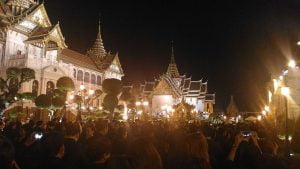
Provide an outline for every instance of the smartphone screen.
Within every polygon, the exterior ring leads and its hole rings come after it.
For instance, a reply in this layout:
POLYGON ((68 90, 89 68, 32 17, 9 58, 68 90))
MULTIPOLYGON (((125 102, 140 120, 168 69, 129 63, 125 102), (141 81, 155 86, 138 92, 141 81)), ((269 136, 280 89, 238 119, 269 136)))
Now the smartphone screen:
POLYGON ((43 136, 43 134, 39 132, 38 132, 34 134, 34 138, 38 140, 42 138, 43 136))
POLYGON ((246 138, 250 137, 251 135, 251 131, 242 131, 242 135, 246 138))

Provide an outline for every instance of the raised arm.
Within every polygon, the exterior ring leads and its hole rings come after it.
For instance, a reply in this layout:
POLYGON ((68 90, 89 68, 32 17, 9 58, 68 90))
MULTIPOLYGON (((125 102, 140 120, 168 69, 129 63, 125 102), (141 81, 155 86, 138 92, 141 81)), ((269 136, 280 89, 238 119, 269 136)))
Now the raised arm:
POLYGON ((236 153, 237 150, 239 146, 243 139, 243 135, 240 133, 235 136, 234 144, 233 144, 229 153, 227 157, 227 160, 234 161, 236 153))

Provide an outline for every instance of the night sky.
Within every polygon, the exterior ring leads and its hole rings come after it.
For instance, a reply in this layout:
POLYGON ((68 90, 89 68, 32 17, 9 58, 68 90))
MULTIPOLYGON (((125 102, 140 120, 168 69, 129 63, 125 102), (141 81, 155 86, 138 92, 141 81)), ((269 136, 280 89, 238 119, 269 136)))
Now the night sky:
POLYGON ((166 71, 170 58, 170 41, 174 40, 175 56, 180 73, 192 76, 194 80, 203 79, 204 81, 208 80, 209 92, 216 93, 217 111, 224 110, 228 103, 230 95, 234 95, 236 101, 241 111, 257 111, 262 104, 262 97, 264 88, 272 73, 281 69, 285 64, 287 57, 296 56, 300 49, 296 45, 297 40, 300 40, 300 2, 296 0, 276 0, 221 1, 213 0, 205 2, 204 0, 191 1, 187 0, 177 1, 157 0, 145 1, 139 0, 135 1, 97 0, 82 1, 68 0, 45 0, 45 7, 53 24, 59 20, 68 47, 83 54, 93 43, 97 35, 99 15, 101 12, 102 32, 105 48, 114 52, 119 52, 121 63, 126 75, 124 81, 128 84, 137 84, 146 80, 151 80, 166 71))

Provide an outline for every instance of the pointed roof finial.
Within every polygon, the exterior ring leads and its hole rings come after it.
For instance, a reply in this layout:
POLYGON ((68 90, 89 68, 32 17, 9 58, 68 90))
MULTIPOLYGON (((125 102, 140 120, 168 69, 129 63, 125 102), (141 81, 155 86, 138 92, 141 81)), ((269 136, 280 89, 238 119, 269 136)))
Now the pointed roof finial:
POLYGON ((179 77, 180 75, 175 61, 174 48, 173 41, 171 41, 171 59, 167 70, 167 74, 171 75, 173 77, 179 77))
POLYGON ((98 25, 99 23, 98 28, 98 32, 101 32, 101 13, 99 13, 99 21, 98 25))
POLYGON ((171 48, 172 52, 171 56, 173 59, 174 55, 174 48, 173 39, 171 42, 171 48))
POLYGON ((107 53, 104 47, 103 42, 101 35, 101 21, 99 16, 99 20, 98 31, 97 37, 92 47, 89 52, 91 54, 97 57, 98 58, 103 59, 106 55, 107 53))

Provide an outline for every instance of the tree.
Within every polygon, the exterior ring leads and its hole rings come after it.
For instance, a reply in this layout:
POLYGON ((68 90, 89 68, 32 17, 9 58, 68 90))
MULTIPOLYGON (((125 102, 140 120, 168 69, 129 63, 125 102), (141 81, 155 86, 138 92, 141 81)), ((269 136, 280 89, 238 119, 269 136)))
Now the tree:
POLYGON ((67 77, 60 77, 62 78, 58 79, 56 87, 57 85, 57 87, 60 91, 69 92, 75 90, 75 86, 73 80, 71 78, 67 77))
POLYGON ((104 109, 105 109, 109 111, 111 116, 114 117, 114 111, 115 109, 118 104, 118 95, 121 93, 122 89, 122 84, 120 80, 116 79, 105 79, 103 82, 102 88, 103 90, 106 94, 105 98, 104 96, 103 105, 104 109))
POLYGON ((114 78, 110 79, 105 79, 103 82, 102 88, 104 93, 111 94, 116 95, 116 96, 120 94, 122 90, 122 84, 120 80, 116 79, 112 79, 114 78))
POLYGON ((118 99, 116 95, 111 94, 107 94, 104 98, 103 103, 103 107, 110 112, 114 112, 114 110, 118 105, 118 99))
POLYGON ((6 80, 1 77, 0 78, 0 115, 2 115, 4 109, 5 111, 6 107, 13 103, 19 101, 17 96, 21 97, 20 96, 19 90, 24 82, 27 82, 33 79, 35 79, 35 71, 29 68, 23 68, 11 67, 6 70, 6 80))
MULTIPOLYGON (((35 100, 35 103, 37 107, 45 109, 48 109, 51 113, 56 112, 64 107, 65 107, 65 103, 67 98, 67 92, 69 92, 75 89, 75 87, 74 83, 72 79, 68 77, 61 77, 57 82, 57 89, 54 89, 53 92, 52 92, 48 94, 42 94, 38 96, 35 100)), ((50 115, 53 116, 53 114, 50 115)))

